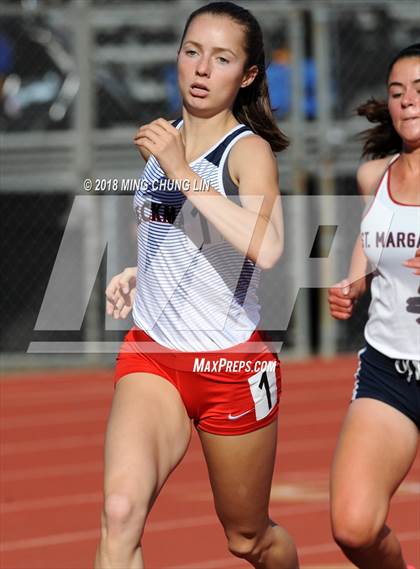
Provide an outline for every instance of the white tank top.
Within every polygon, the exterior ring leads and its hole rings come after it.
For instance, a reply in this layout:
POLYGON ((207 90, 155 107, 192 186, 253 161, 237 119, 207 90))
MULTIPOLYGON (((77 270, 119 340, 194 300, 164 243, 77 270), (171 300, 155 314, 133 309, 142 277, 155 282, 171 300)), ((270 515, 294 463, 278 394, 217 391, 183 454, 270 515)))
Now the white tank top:
POLYGON ((415 256, 416 248, 420 247, 420 206, 400 204, 392 198, 391 176, 392 164, 399 158, 398 154, 390 162, 379 184, 372 202, 361 224, 361 232, 364 251, 374 270, 371 286, 371 301, 368 321, 365 328, 365 338, 374 348, 391 358, 416 360, 420 359, 420 315, 418 311, 420 299, 420 278, 414 274, 413 270, 404 266, 403 262, 415 256))
MULTIPOLYGON (((234 249, 189 202, 182 192, 174 187, 172 180, 168 180, 157 159, 152 155, 146 164, 139 189, 134 196, 134 207, 137 219, 137 237, 138 255, 137 288, 133 311, 134 324, 144 330, 159 344, 175 350, 200 352, 229 348, 248 339, 257 326, 260 316, 260 308, 256 292, 258 286, 260 271, 253 262, 234 249)), ((253 133, 244 125, 238 125, 203 155, 189 164, 192 169, 222 195, 237 194, 237 189, 228 175, 227 158, 232 147, 239 139, 253 133)), ((172 123, 179 129, 182 124, 182 120, 172 123)))

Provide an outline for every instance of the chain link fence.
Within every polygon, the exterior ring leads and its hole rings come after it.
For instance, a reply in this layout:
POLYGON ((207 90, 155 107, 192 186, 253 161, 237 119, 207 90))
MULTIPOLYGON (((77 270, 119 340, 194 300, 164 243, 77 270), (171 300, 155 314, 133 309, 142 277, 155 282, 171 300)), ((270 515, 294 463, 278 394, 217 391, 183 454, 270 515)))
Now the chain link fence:
MULTIPOLYGON (((136 260, 131 206, 132 192, 122 191, 123 180, 139 178, 143 165, 131 142, 136 127, 157 117, 175 118, 179 113, 175 65, 179 39, 188 13, 205 2, 190 0, 126 2, 85 0, 3 1, 0 19, 1 155, 1 200, 3 213, 3 297, 1 350, 8 355, 3 361, 21 365, 23 352, 33 352, 34 344, 72 343, 74 357, 66 347, 61 351, 78 363, 108 361, 97 345, 110 342, 109 354, 131 322, 113 323, 105 319, 103 294, 107 278, 136 260), (72 283, 73 291, 79 286, 85 310, 78 329, 39 329, 36 325, 70 226, 74 234, 73 257, 80 256, 80 273, 72 283), (83 180, 107 180, 105 190, 87 194, 83 180)), ((263 325, 290 354, 330 353, 356 349, 361 343, 366 304, 349 323, 337 325, 328 316, 325 304, 325 286, 344 276, 360 211, 351 204, 354 228, 346 227, 340 251, 326 264, 335 232, 340 225, 340 211, 350 203, 339 199, 356 195, 355 178, 361 147, 354 135, 367 125, 355 116, 355 107, 370 96, 385 97, 384 81, 389 60, 401 48, 417 39, 420 10, 417 0, 385 1, 237 1, 253 11, 262 25, 266 40, 270 94, 280 126, 292 138, 292 146, 279 156, 281 191, 286 198, 304 198, 286 201, 286 251, 280 266, 263 277, 263 325), (289 304, 295 304, 288 322, 289 304)), ((61 304, 67 300, 59 295, 54 302, 61 304)), ((29 361, 41 361, 41 353, 29 361)), ((42 361, 52 361, 50 353, 42 361)))

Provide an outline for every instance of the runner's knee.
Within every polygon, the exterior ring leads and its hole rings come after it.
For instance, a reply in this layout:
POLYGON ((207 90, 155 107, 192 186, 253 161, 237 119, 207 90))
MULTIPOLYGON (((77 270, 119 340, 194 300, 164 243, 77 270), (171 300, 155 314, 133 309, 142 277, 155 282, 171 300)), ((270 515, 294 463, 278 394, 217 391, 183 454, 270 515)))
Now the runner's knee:
POLYGON ((226 531, 228 542, 228 548, 231 553, 237 557, 246 559, 247 561, 257 560, 261 557, 263 550, 261 535, 255 531, 227 530, 226 531))
POLYGON ((104 521, 106 530, 108 535, 116 535, 128 532, 139 534, 143 527, 147 513, 146 509, 141 507, 128 493, 120 493, 114 492, 105 497, 104 508, 104 521))
POLYGON ((362 511, 356 512, 348 511, 344 513, 337 515, 333 518, 332 526, 333 536, 336 542, 342 549, 361 550, 369 548, 377 541, 383 526, 382 522, 373 518, 362 511))

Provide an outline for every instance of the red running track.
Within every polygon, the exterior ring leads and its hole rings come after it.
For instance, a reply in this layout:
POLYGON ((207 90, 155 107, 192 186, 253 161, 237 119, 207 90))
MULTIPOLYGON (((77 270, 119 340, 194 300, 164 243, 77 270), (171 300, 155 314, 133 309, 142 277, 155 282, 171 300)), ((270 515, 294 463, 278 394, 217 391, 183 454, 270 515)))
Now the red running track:
MULTIPOLYGON (((0 569, 88 569, 92 567, 98 535, 101 505, 103 436, 112 393, 112 370, 72 372, 61 371, 7 376, 1 382, 1 526, 0 569)), ((279 447, 273 488, 271 513, 274 519, 288 528, 298 545, 302 568, 337 569, 351 567, 331 539, 328 515, 328 472, 337 433, 351 394, 356 361, 354 357, 341 357, 333 360, 314 359, 299 363, 285 363, 283 367, 284 389, 281 404, 279 447)), ((216 519, 204 462, 199 448, 198 437, 194 436, 189 450, 183 462, 169 480, 158 500, 148 522, 144 540, 145 561, 148 569, 235 569, 250 567, 227 552, 223 533, 216 519)), ((420 569, 420 463, 419 456, 407 479, 393 500, 389 521, 400 537, 407 559, 420 569)))

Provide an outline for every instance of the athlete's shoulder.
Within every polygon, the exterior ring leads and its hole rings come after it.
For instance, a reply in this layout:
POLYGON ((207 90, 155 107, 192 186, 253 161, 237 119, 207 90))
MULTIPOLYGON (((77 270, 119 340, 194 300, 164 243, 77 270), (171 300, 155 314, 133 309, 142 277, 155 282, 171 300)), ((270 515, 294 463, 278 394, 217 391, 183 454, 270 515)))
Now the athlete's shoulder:
POLYGON ((278 166, 276 158, 268 142, 260 136, 253 133, 238 140, 231 150, 229 157, 229 170, 233 181, 243 190, 245 181, 251 181, 259 187, 264 186, 273 186, 278 192, 278 166))
POLYGON ((372 195, 376 190, 388 166, 392 159, 392 157, 388 156, 387 157, 368 161, 359 166, 357 173, 357 181, 360 193, 367 197, 372 195))
POLYGON ((242 150, 246 149, 250 151, 265 152, 269 151, 271 154, 271 148, 269 143, 263 138, 259 135, 251 131, 250 130, 248 135, 240 138, 236 143, 235 147, 242 150))
POLYGON ((231 151, 230 162, 239 165, 242 163, 246 163, 251 164, 255 167, 261 163, 266 164, 267 162, 276 163, 276 160, 269 143, 263 138, 255 133, 252 133, 242 137, 236 142, 231 151))

